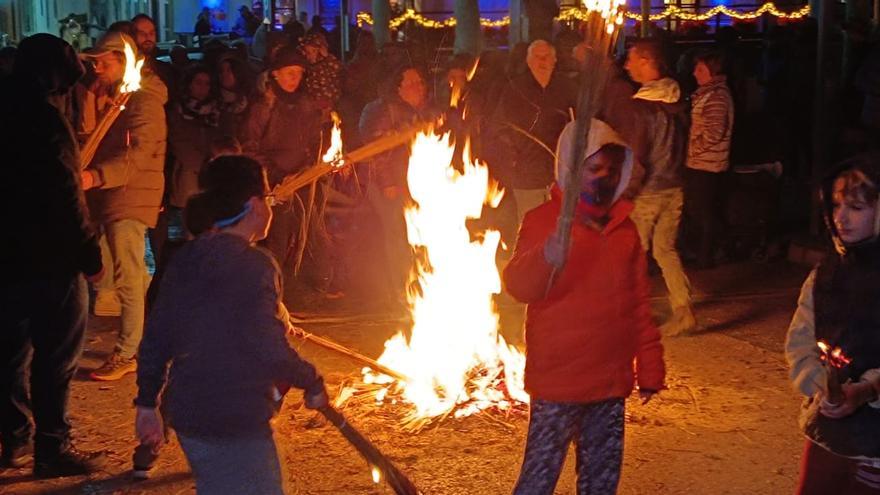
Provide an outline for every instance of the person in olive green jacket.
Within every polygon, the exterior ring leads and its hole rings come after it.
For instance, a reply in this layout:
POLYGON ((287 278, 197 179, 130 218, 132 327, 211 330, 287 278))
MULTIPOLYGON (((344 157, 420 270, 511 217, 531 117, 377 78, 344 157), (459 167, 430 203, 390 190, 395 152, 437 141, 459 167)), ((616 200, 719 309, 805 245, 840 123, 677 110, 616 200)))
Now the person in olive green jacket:
MULTIPOLYGON (((135 354, 143 334, 145 292, 147 284, 147 273, 144 259, 146 228, 156 226, 164 188, 164 165, 166 149, 166 123, 164 107, 168 97, 166 88, 159 78, 146 70, 142 73, 141 88, 132 95, 125 108, 102 140, 92 161, 82 173, 83 187, 86 191, 92 218, 103 232, 102 247, 106 259, 111 258, 114 276, 110 281, 111 286, 101 285, 97 287, 99 295, 111 293, 114 286, 121 306, 121 331, 113 353, 102 366, 90 375, 97 380, 115 380, 136 370, 135 354)), ((105 102, 110 99, 121 82, 125 70, 124 42, 135 45, 129 36, 112 32, 101 39, 88 57, 94 64, 96 82, 84 91, 79 91, 80 131, 89 133, 109 106, 105 102)))

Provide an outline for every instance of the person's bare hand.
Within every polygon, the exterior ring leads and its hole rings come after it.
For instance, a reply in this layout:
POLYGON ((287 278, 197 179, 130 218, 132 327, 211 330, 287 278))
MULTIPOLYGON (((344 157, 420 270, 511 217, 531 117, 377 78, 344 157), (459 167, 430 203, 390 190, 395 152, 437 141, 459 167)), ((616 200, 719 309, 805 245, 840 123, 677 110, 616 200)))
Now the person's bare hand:
POLYGON ((306 408, 311 409, 318 409, 327 406, 329 403, 329 398, 324 387, 319 392, 315 393, 310 393, 306 392, 304 398, 304 403, 306 408))
POLYGON ((135 424, 136 434, 139 440, 142 444, 151 446, 156 451, 165 441, 163 421, 161 416, 156 408, 151 408, 138 406, 136 413, 136 420, 135 424))
POLYGON ((819 412, 825 416, 834 419, 840 419, 848 416, 852 414, 863 405, 872 400, 875 394, 872 385, 868 382, 861 381, 859 382, 848 382, 841 385, 844 395, 844 400, 838 404, 831 404, 826 397, 821 400, 819 408, 819 412))

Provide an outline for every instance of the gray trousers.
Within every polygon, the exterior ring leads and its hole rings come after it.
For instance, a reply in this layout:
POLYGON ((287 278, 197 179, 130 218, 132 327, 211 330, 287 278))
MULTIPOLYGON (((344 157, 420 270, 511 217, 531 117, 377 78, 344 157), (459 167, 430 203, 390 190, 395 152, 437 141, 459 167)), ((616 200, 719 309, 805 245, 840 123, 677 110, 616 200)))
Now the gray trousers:
POLYGON ((612 495, 616 493, 619 480, 623 449, 624 423, 624 399, 614 399, 588 404, 550 402, 534 399, 530 405, 530 418, 526 449, 520 475, 514 490, 514 495, 552 495, 562 469, 569 446, 574 441, 576 449, 577 495, 612 495))
POLYGON ((191 468, 196 484, 197 495, 223 495, 227 494, 248 495, 284 495, 283 479, 277 450, 271 431, 241 438, 209 439, 190 437, 176 434, 191 468))

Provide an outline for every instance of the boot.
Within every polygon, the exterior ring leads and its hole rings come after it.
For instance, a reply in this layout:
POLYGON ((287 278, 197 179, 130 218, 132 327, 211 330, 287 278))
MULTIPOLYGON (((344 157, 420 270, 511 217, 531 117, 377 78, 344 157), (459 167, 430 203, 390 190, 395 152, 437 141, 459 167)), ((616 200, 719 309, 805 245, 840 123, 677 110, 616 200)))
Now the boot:
POLYGON ((660 327, 661 335, 668 337, 680 336, 692 331, 697 328, 697 323, 690 305, 674 308, 670 319, 660 327))
POLYGON ((38 451, 36 455, 33 471, 36 478, 54 478, 89 474, 99 470, 104 466, 105 458, 101 452, 83 452, 71 445, 62 452, 50 455, 43 455, 38 451))

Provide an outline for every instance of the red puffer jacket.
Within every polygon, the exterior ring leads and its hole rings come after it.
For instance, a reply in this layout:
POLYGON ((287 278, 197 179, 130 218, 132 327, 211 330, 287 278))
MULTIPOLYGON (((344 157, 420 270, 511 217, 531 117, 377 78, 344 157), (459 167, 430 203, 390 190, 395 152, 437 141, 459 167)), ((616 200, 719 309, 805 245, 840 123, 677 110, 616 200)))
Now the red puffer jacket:
MULTIPOLYGON (((616 201, 610 212, 610 220, 601 233, 580 220, 573 223, 572 246, 568 260, 546 297, 545 292, 553 268, 544 260, 543 245, 554 230, 561 205, 561 192, 554 187, 551 201, 529 212, 524 218, 514 256, 504 272, 504 281, 508 292, 518 300, 528 304, 526 324, 527 351, 525 385, 532 397, 550 401, 585 403, 630 396, 636 376, 640 388, 658 390, 664 388, 665 369, 659 331, 651 321, 646 261, 635 226, 628 216, 633 206, 627 201, 616 201)), ((579 203, 578 217, 585 214, 586 205, 579 203)))

